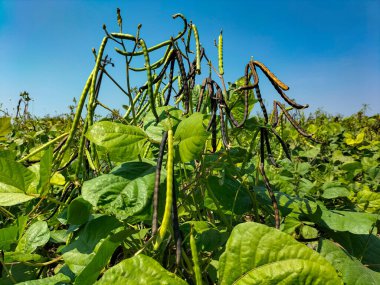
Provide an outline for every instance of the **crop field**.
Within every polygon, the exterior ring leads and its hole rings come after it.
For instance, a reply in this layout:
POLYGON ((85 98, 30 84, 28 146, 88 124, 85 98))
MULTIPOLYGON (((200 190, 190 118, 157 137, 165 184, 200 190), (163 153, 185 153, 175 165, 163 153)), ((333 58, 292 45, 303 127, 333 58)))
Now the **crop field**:
POLYGON ((55 117, 36 118, 27 110, 30 99, 28 92, 21 93, 16 115, 12 116, 5 110, 0 110, 0 284, 50 285, 55 284, 222 284, 380 284, 380 115, 367 116, 365 108, 350 117, 332 116, 320 111, 305 115, 303 110, 308 107, 293 99, 288 86, 276 75, 283 72, 256 59, 248 59, 235 83, 226 83, 224 77, 222 31, 215 43, 218 49, 218 59, 209 58, 201 43, 196 25, 180 14, 173 15, 173 20, 184 27, 175 36, 149 47, 140 35, 140 26, 131 34, 124 32, 119 9, 117 19, 120 30, 112 33, 104 26, 104 36, 98 49, 94 49, 95 63, 81 94, 68 114, 55 117), (103 103, 101 83, 111 80, 126 97, 127 105, 121 105, 123 112, 110 108, 103 103), (110 68, 114 61, 124 65, 125 82, 115 81, 110 68), (266 81, 271 84, 278 100, 268 103, 259 85, 266 81), (145 74, 146 83, 137 87, 129 80, 132 73, 145 74), (110 61, 106 51, 116 49, 119 57, 110 61), (152 53, 161 53, 161 59, 152 60, 152 53), (100 109, 107 114, 99 116, 100 109))

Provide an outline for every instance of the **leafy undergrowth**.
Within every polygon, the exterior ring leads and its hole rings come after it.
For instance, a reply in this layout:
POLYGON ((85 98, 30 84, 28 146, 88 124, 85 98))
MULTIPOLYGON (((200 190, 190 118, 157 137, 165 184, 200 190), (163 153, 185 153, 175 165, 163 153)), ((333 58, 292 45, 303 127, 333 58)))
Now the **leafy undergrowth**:
MULTIPOLYGON (((380 116, 366 117, 362 111, 348 118, 332 117, 320 112, 306 117, 299 112, 291 117, 279 102, 280 114, 273 112, 269 119, 263 106, 257 83, 250 83, 251 77, 257 76, 254 66, 261 67, 262 63, 249 61, 247 74, 224 90, 208 77, 203 85, 191 84, 196 68, 195 62, 184 74, 179 62, 187 51, 173 53, 177 56, 165 58, 183 76, 177 89, 173 88, 174 76, 166 75, 171 81, 163 85, 159 75, 147 78, 148 84, 137 90, 131 89, 126 92, 131 97, 124 117, 112 110, 110 117, 95 117, 95 106, 104 106, 98 100, 99 84, 107 62, 102 53, 107 40, 136 42, 140 39, 114 32, 106 36, 99 51, 97 63, 87 82, 76 112, 63 117, 39 119, 29 117, 0 117, 0 284, 313 284, 380 284, 380 243, 379 234, 380 192, 380 116), (172 87, 179 97, 166 100, 165 95, 172 87), (253 108, 262 106, 263 116, 251 116, 253 108), (82 117, 82 110, 88 93, 87 115, 82 117), (187 84, 188 93, 180 98, 181 86, 187 84)), ((263 72, 277 88, 287 89, 283 83, 263 68, 263 72)), ((161 64, 145 64, 152 67, 168 66, 163 59, 161 64)), ((185 33, 165 44, 169 47, 185 33)), ((292 101, 288 101, 296 109, 301 107, 292 101)))

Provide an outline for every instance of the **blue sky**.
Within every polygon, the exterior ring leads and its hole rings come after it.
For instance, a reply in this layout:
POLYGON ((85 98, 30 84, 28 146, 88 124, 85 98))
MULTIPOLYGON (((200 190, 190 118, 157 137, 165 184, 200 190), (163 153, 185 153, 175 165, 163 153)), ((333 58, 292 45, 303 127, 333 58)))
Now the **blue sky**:
MULTIPOLYGON (((16 107, 20 92, 27 90, 33 99, 30 109, 36 115, 56 115, 66 112, 74 97, 79 98, 84 84, 94 65, 94 60, 91 50, 94 46, 97 50, 104 35, 101 25, 106 24, 110 32, 119 30, 116 23, 116 8, 121 7, 124 24, 124 32, 134 34, 138 23, 142 24, 141 35, 150 46, 176 35, 182 27, 182 21, 170 18, 173 13, 182 13, 198 27, 201 41, 212 61, 217 65, 217 53, 213 43, 222 28, 224 37, 225 81, 233 81, 244 74, 244 66, 252 56, 265 64, 283 81, 291 87, 287 94, 301 104, 309 103, 311 112, 319 108, 329 113, 348 115, 355 113, 365 104, 369 104, 369 114, 380 113, 380 1, 359 0, 309 1, 304 0, 276 1, 187 1, 183 0, 171 1, 76 1, 72 0, 52 1, 40 0, 36 1, 0 0, 0 103, 11 112, 16 107)), ((119 108, 128 101, 108 82, 103 83, 100 100, 113 108, 119 108)), ((109 70, 123 85, 124 79, 122 59, 110 46, 106 51, 117 65, 109 70)), ((262 93, 269 108, 273 99, 279 99, 275 90, 266 85, 262 76, 262 93)), ((131 75, 132 86, 141 86, 144 74, 131 75)), ((208 75, 205 67, 201 77, 208 75)))

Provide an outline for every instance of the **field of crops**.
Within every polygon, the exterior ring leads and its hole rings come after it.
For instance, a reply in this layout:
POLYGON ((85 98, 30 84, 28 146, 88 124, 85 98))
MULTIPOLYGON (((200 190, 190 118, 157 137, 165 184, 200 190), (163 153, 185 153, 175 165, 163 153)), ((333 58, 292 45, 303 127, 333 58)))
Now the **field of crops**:
MULTIPOLYGON (((368 117, 363 109, 351 117, 334 117, 319 111, 306 117, 301 110, 308 106, 298 104, 284 93, 289 89, 263 63, 249 58, 240 78, 226 87, 223 77, 223 38, 221 33, 217 43, 219 51, 217 64, 213 64, 200 44, 196 26, 187 22, 182 14, 173 17, 185 24, 177 36, 150 48, 138 34, 109 33, 104 26, 105 36, 98 51, 94 51, 96 62, 82 93, 71 113, 60 117, 35 118, 28 111, 29 94, 22 92, 16 115, 12 117, 3 110, 0 120, 0 284, 279 284, 380 284, 380 115, 368 117), (126 96, 125 115, 102 104, 101 80, 114 80, 106 67, 111 63, 106 56, 107 50, 116 46, 125 67, 127 83, 115 83, 126 96), (261 81, 268 80, 279 94, 270 113, 259 87, 261 81), (130 72, 145 72, 146 84, 135 89, 129 79, 130 72), (162 50, 163 58, 151 63, 150 52, 162 50), (134 57, 142 57, 146 64, 140 68, 133 65, 134 57), (107 109, 110 113, 103 117, 96 115, 97 108, 107 109)), ((118 12, 120 29, 123 21, 118 12)))

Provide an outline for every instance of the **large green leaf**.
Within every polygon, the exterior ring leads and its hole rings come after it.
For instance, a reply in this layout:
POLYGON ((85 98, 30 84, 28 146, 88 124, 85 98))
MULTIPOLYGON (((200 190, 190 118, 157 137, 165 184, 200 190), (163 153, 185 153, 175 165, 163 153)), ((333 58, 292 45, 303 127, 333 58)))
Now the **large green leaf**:
POLYGON ((170 106, 163 106, 161 107, 157 107, 156 110, 160 120, 159 123, 156 123, 156 119, 152 111, 148 112, 144 118, 143 122, 144 124, 144 129, 147 134, 150 138, 158 143, 160 143, 162 139, 162 133, 171 129, 175 130, 176 127, 179 123, 181 121, 182 111, 174 107, 170 106))
POLYGON ((204 148, 209 134, 203 125, 203 115, 200 113, 194 113, 189 117, 181 121, 181 122, 178 126, 174 136, 175 141, 179 146, 179 154, 182 162, 189 162, 193 160, 198 157, 204 148))
POLYGON ((322 205, 320 205, 320 210, 315 214, 311 216, 312 220, 316 223, 322 226, 330 229, 336 231, 347 231, 356 234, 368 234, 371 230, 373 226, 376 222, 379 216, 373 214, 367 213, 355 212, 347 211, 329 210, 322 205))
POLYGON ((44 221, 38 221, 34 223, 26 230, 26 231, 19 241, 15 251, 17 252, 32 253, 37 247, 45 245, 49 240, 50 238, 50 231, 49 231, 47 223, 44 221))
POLYGON ((349 255, 341 248, 332 242, 328 240, 323 240, 320 242, 319 249, 320 253, 340 272, 342 273, 342 278, 345 284, 350 285, 375 285, 380 284, 380 273, 371 270, 366 267, 358 260, 349 255))
MULTIPOLYGON (((82 189, 82 197, 94 206, 101 208, 105 212, 115 215, 122 220, 134 216, 145 216, 150 210, 155 180, 155 163, 147 160, 140 162, 127 162, 122 164, 111 171, 111 173, 103 175, 91 180, 84 182, 82 189)), ((161 178, 165 177, 164 170, 161 178)))
POLYGON ((237 225, 233 230, 227 243, 225 251, 220 258, 219 265, 219 279, 221 285, 238 284, 332 284, 330 285, 342 284, 335 270, 329 262, 320 255, 303 244, 296 241, 289 235, 265 225, 250 222, 237 225))
POLYGON ((100 246, 96 248, 96 253, 88 264, 78 276, 75 280, 75 284, 82 285, 92 285, 97 280, 98 276, 103 269, 108 263, 113 254, 116 249, 122 242, 126 237, 132 233, 132 230, 124 230, 108 237, 102 242, 100 246))
POLYGON ((187 285, 187 283, 174 274, 164 269, 158 262, 151 258, 142 254, 124 260, 107 271, 99 281, 94 284, 99 285, 125 285, 123 284, 134 285, 148 284, 155 285, 163 284, 170 285, 187 285))
POLYGON ((125 161, 137 158, 143 146, 147 140, 147 134, 140 128, 135 126, 125 125, 124 124, 106 121, 102 121, 96 123, 89 128, 85 136, 92 142, 106 149, 110 154, 113 160, 118 161, 125 161))
POLYGON ((63 254, 63 258, 66 264, 70 269, 70 270, 76 274, 79 274, 91 261, 96 255, 96 253, 100 246, 112 232, 115 229, 121 226, 121 224, 116 218, 109 216, 99 216, 86 223, 86 225, 79 231, 77 236, 75 240, 68 245, 62 249, 63 254))
POLYGON ((21 164, 17 162, 3 158, 0 158, 0 206, 11 206, 28 201, 36 197, 28 195, 27 196, 26 192, 29 186, 35 177, 34 173, 25 167, 21 164))
POLYGON ((331 232, 330 234, 333 240, 337 242, 351 255, 355 257, 363 263, 367 267, 380 273, 379 259, 380 253, 380 238, 373 234, 364 234, 360 235, 354 234, 347 232, 331 232))

